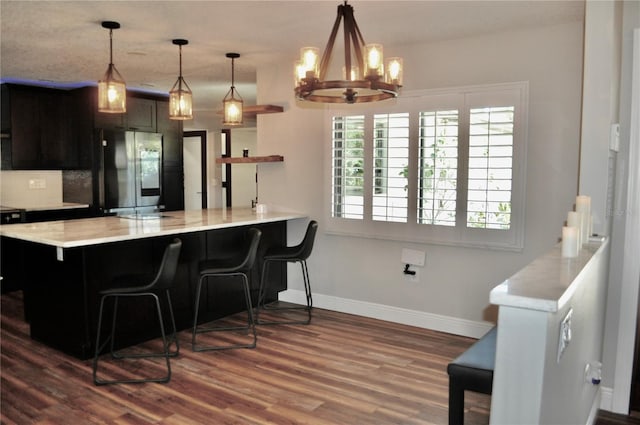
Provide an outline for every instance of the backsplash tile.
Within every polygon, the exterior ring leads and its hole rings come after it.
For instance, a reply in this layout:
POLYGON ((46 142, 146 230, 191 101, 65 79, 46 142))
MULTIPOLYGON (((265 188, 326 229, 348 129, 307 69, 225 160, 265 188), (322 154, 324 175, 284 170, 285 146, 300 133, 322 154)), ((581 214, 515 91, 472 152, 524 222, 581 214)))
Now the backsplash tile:
POLYGON ((93 195, 92 188, 92 175, 91 170, 66 170, 62 172, 63 190, 63 198, 64 202, 87 204, 92 204, 92 199, 93 195))

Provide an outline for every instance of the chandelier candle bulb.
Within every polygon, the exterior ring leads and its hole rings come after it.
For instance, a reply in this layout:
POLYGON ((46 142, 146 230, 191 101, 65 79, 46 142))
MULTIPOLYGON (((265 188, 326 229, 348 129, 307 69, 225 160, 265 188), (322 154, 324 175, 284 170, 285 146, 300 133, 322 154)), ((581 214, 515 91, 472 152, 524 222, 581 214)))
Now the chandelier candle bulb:
MULTIPOLYGON (((578 229, 582 229, 582 221, 583 219, 582 214, 574 211, 568 211, 567 224, 568 227, 574 227, 578 229)), ((583 243, 581 230, 578 234, 578 246, 581 247, 583 243)))
POLYGON ((386 70, 386 76, 385 81, 388 83, 400 86, 402 86, 402 68, 403 66, 402 62, 402 58, 396 57, 391 58, 387 59, 386 70))
POLYGON ((383 46, 379 44, 367 44, 365 47, 365 77, 381 77, 384 75, 383 58, 383 46))
POLYGON ((318 74, 318 65, 319 49, 315 47, 305 47, 301 49, 301 63, 303 67, 305 74, 305 78, 316 78, 318 74))
POLYGON ((302 84, 304 79, 306 78, 306 69, 303 62, 302 61, 298 61, 294 63, 294 70, 295 84, 297 85, 302 84))
POLYGON ((564 226, 562 229, 562 257, 569 258, 573 258, 577 257, 578 253, 578 228, 574 227, 564 226))

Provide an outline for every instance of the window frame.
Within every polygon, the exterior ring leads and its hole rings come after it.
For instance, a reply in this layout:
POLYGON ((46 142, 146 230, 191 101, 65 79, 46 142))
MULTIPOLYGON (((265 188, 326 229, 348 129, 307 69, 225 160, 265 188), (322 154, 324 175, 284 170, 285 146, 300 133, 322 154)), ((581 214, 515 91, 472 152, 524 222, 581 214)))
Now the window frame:
POLYGON ((406 91, 394 101, 342 106, 337 104, 326 107, 324 132, 326 175, 332 176, 332 121, 334 116, 365 115, 364 145, 364 219, 351 219, 332 216, 332 186, 331 177, 325 178, 324 185, 326 228, 328 234, 420 243, 514 251, 522 251, 524 244, 525 206, 529 88, 528 82, 468 86, 452 88, 406 91), (469 112, 472 108, 502 106, 515 105, 513 137, 513 161, 511 197, 511 229, 504 230, 467 227, 466 222, 469 134, 469 112), (417 208, 419 137, 418 112, 446 109, 459 109, 459 131, 456 226, 452 227, 417 223, 417 208), (409 160, 408 189, 408 213, 407 222, 376 221, 372 219, 374 129, 373 116, 377 114, 408 112, 410 113, 409 150, 409 160))

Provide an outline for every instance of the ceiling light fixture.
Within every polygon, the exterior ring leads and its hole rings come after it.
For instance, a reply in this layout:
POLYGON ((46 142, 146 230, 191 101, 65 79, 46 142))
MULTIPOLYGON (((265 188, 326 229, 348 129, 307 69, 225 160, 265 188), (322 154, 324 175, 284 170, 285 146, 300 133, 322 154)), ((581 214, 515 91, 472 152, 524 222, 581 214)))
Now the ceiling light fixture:
POLYGON ((179 77, 169 93, 169 118, 175 120, 189 120, 193 118, 192 111, 192 92, 184 79, 182 75, 182 46, 188 44, 188 40, 182 39, 173 39, 172 43, 179 46, 179 77))
POLYGON ((112 21, 102 21, 102 28, 109 29, 110 43, 110 60, 108 68, 102 80, 98 81, 98 111, 108 113, 126 113, 126 86, 124 80, 113 64, 113 30, 120 28, 120 23, 112 21))
POLYGON ((383 62, 383 47, 379 44, 365 44, 361 33, 355 20, 352 7, 345 1, 343 5, 339 5, 337 17, 324 52, 318 66, 318 49, 314 47, 306 47, 301 49, 301 58, 295 65, 296 97, 301 100, 329 103, 358 103, 379 101, 391 98, 397 97, 402 84, 402 59, 396 57, 388 59, 386 63, 386 74, 383 62), (343 68, 343 80, 325 80, 330 62, 332 51, 340 24, 344 17, 344 46, 345 64, 343 68), (352 48, 355 56, 355 62, 352 61, 352 48))
POLYGON ((240 54, 236 53, 227 53, 226 57, 232 59, 232 81, 230 89, 223 100, 223 112, 224 116, 223 121, 223 125, 241 125, 243 122, 243 101, 242 99, 236 90, 234 84, 234 60, 240 57, 240 54))

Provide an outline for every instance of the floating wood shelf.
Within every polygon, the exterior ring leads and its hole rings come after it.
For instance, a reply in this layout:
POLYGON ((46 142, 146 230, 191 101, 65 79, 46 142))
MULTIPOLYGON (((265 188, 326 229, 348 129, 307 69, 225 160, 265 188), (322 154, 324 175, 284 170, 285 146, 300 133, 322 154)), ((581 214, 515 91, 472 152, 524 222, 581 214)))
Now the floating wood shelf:
POLYGON ((216 158, 216 164, 246 163, 253 163, 276 162, 281 162, 285 159, 280 155, 269 155, 270 156, 234 157, 224 157, 216 158))
MULTIPOLYGON (((259 105, 243 106, 243 116, 254 116, 260 114, 280 113, 284 111, 283 106, 272 105, 266 104, 268 105, 259 105)), ((224 111, 219 110, 215 113, 222 115, 224 111)))

